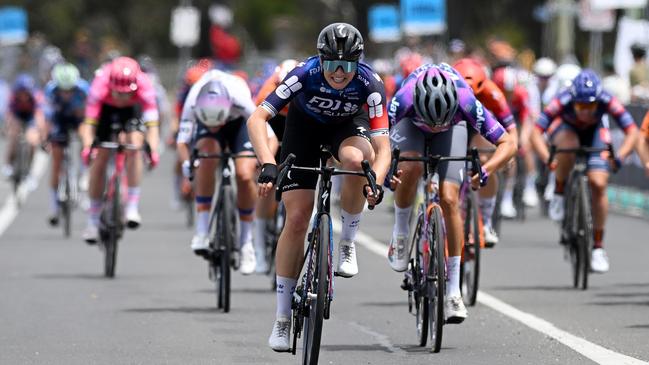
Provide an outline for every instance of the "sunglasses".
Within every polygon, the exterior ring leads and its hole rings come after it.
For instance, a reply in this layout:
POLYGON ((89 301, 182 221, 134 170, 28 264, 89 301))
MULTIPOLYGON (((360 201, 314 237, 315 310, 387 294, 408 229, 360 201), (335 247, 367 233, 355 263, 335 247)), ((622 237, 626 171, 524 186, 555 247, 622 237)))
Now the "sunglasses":
POLYGON ((592 103, 576 102, 575 104, 574 102, 574 107, 575 111, 579 112, 582 111, 590 111, 595 110, 597 105, 596 103, 592 103))
POLYGON ((324 71, 331 72, 335 72, 340 66, 345 73, 350 73, 356 71, 358 65, 356 61, 336 60, 322 60, 321 62, 324 71))

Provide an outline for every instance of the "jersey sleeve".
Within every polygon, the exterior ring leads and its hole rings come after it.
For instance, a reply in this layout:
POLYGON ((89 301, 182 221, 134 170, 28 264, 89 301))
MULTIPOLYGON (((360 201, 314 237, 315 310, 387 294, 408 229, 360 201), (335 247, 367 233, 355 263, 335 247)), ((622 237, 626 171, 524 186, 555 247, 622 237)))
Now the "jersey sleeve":
POLYGON ((388 117, 390 126, 396 125, 399 121, 405 117, 407 113, 413 102, 413 91, 414 83, 406 83, 398 90, 390 102, 388 113, 388 117))
POLYGON ((91 84, 87 100, 86 107, 85 116, 88 122, 92 124, 96 124, 100 114, 102 103, 108 91, 108 72, 102 69, 97 72, 91 84))
POLYGON ((504 128, 509 131, 516 127, 515 120, 504 94, 503 93, 492 80, 486 80, 482 93, 485 93, 485 97, 488 101, 485 100, 485 106, 489 109, 504 128))
POLYGON ((531 114, 530 99, 527 89, 522 86, 518 86, 515 90, 513 98, 513 103, 518 111, 519 119, 520 117, 519 123, 523 124, 527 122, 531 114))
POLYGON ((624 130, 625 133, 627 133, 636 127, 635 123, 631 115, 624 107, 616 97, 605 91, 602 94, 602 98, 606 105, 606 111, 616 122, 620 128, 624 130))
POLYGON ((145 125, 149 126, 158 124, 160 119, 155 88, 149 76, 143 73, 138 78, 138 96, 142 109, 142 118, 145 125))
POLYGON ((370 82, 368 95, 366 101, 369 119, 370 129, 370 135, 373 136, 388 135, 389 126, 386 103, 387 103, 385 95, 385 88, 382 80, 375 72, 371 71, 372 75, 368 78, 370 82))
POLYGON ((486 139, 493 144, 496 144, 501 137, 507 132, 501 124, 500 124, 489 110, 483 106, 481 102, 474 95, 470 88, 466 87, 457 87, 459 102, 458 112, 462 113, 466 121, 486 139))
POLYGON ((569 94, 563 92, 558 95, 551 99, 551 100, 540 115, 536 123, 536 127, 538 128, 540 132, 545 132, 549 127, 552 121, 556 118, 561 115, 566 105, 569 103, 570 99, 569 94))
POLYGON ((304 63, 304 62, 297 65, 274 90, 274 91, 270 93, 260 105, 263 108, 270 113, 273 118, 276 115, 298 94, 304 89, 310 70, 309 63, 304 63))
POLYGON ((55 85, 51 80, 46 86, 44 90, 45 100, 44 108, 43 108, 46 119, 51 120, 54 116, 54 101, 55 96, 54 93, 55 85))

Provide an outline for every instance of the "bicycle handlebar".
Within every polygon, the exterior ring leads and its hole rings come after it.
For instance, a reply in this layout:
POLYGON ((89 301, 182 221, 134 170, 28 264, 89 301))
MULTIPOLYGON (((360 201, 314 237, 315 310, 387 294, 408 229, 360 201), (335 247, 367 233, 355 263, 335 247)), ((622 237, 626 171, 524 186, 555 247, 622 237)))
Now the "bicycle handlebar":
MULTIPOLYGON (((548 158, 547 165, 551 164, 556 156, 556 154, 563 153, 572 153, 581 156, 587 157, 586 155, 590 153, 599 153, 607 151, 609 152, 609 157, 607 158, 611 161, 615 161, 616 157, 614 148, 612 144, 608 144, 607 147, 585 147, 581 146, 577 148, 559 148, 555 145, 550 145, 550 153, 548 158)), ((612 171, 616 173, 619 169, 615 163, 612 171)))
MULTIPOLYGON (((361 165, 364 175, 367 180, 373 196, 377 197, 378 196, 377 192, 377 188, 375 175, 371 168, 369 163, 366 159, 361 162, 361 165)), ((369 205, 368 203, 368 209, 372 210, 374 209, 374 205, 369 205)))
POLYGON ((257 158, 255 154, 250 155, 246 154, 245 155, 230 153, 232 152, 210 153, 200 153, 197 149, 193 149, 190 158, 190 166, 189 164, 190 173, 188 179, 193 182, 194 176, 194 171, 197 166, 197 161, 201 159, 222 159, 220 158, 228 159, 251 158, 257 158))

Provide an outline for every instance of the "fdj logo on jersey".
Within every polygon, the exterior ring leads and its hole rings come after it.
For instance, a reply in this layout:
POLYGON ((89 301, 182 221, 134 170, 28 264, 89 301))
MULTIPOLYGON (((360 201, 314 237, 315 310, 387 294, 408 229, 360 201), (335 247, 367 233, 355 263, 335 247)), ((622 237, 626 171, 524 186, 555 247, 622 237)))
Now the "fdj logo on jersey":
POLYGON ((302 84, 298 80, 298 76, 293 75, 278 86, 275 92, 278 97, 285 100, 289 98, 292 93, 296 92, 302 88, 302 84))

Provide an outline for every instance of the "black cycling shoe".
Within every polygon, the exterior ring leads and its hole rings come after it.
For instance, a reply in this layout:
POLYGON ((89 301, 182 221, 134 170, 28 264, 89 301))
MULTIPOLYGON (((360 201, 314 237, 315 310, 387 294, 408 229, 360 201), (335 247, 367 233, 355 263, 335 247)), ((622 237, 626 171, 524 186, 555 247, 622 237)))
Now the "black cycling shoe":
POLYGON ((49 225, 53 227, 54 227, 58 226, 59 220, 59 219, 58 215, 53 215, 55 216, 51 216, 48 220, 49 225))

